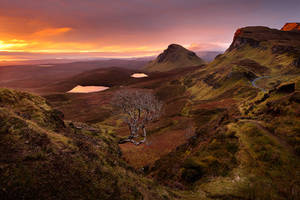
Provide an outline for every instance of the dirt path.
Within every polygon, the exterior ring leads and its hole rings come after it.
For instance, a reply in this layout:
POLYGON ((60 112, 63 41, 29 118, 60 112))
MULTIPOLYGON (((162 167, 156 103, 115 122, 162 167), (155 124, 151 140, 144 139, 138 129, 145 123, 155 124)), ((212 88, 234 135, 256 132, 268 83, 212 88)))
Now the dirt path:
POLYGON ((270 78, 270 76, 263 76, 261 77, 256 78, 252 81, 251 82, 252 86, 261 90, 265 92, 266 90, 265 89, 260 87, 256 85, 256 82, 261 79, 270 78))
POLYGON ((248 119, 243 119, 239 121, 248 122, 255 124, 258 128, 263 130, 267 135, 268 136, 273 139, 275 140, 290 153, 294 155, 295 153, 290 145, 278 136, 277 136, 269 131, 266 127, 263 126, 263 122, 261 121, 252 120, 248 119))

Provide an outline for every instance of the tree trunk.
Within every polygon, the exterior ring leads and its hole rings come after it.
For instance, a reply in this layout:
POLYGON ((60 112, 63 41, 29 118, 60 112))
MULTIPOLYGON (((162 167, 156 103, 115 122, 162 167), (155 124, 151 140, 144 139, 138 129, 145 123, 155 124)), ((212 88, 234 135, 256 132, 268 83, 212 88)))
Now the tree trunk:
POLYGON ((146 142, 146 138, 147 134, 145 126, 142 127, 143 133, 143 139, 139 141, 138 142, 133 139, 134 138, 136 137, 135 134, 130 133, 132 134, 126 139, 121 140, 120 139, 119 144, 121 144, 125 143, 130 142, 136 145, 139 145, 146 142))

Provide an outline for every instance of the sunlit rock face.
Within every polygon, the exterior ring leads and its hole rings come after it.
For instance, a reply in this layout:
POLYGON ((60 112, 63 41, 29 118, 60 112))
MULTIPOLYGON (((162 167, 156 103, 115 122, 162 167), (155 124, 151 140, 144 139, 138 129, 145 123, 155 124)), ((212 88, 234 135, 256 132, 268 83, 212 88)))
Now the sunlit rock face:
POLYGON ((287 23, 280 29, 283 31, 300 31, 300 23, 287 23))
POLYGON ((149 76, 143 73, 135 73, 130 76, 133 78, 144 78, 149 76))
POLYGON ((103 91, 109 89, 109 87, 101 86, 83 86, 77 85, 76 87, 66 93, 87 93, 98 92, 103 91))

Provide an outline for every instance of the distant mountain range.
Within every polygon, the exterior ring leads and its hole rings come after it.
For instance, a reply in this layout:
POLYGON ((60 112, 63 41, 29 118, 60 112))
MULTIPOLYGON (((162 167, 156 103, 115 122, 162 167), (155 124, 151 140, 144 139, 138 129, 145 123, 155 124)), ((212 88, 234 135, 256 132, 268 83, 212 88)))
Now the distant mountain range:
MULTIPOLYGON (((88 62, 108 60, 128 60, 145 61, 149 61, 153 60, 157 56, 144 56, 146 57, 142 57, 122 58, 104 58, 106 57, 101 58, 97 58, 81 59, 82 58, 74 59, 63 59, 65 58, 59 59, 30 59, 26 60, 6 61, 1 61, 0 59, 0 66, 24 65, 31 65, 52 64, 62 64, 78 62, 88 62)), ((215 57, 224 52, 218 51, 196 51, 198 52, 194 52, 206 62, 211 62, 215 57)))
POLYGON ((223 51, 197 51, 195 52, 197 55, 198 56, 206 62, 208 63, 214 60, 217 55, 224 53, 223 51))

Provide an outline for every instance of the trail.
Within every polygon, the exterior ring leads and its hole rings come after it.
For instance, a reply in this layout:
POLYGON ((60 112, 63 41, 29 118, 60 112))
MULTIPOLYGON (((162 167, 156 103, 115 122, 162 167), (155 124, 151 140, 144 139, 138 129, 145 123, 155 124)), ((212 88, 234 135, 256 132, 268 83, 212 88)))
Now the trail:
POLYGON ((290 153, 294 155, 295 153, 290 145, 278 136, 277 136, 269 131, 267 128, 262 125, 262 122, 248 119, 243 119, 239 121, 248 122, 255 124, 258 128, 263 130, 267 135, 269 137, 275 140, 276 141, 290 153))
POLYGON ((264 92, 267 91, 265 89, 258 86, 256 84, 257 81, 265 78, 270 78, 270 76, 263 76, 261 77, 256 78, 252 81, 251 82, 252 86, 261 90, 264 92))

